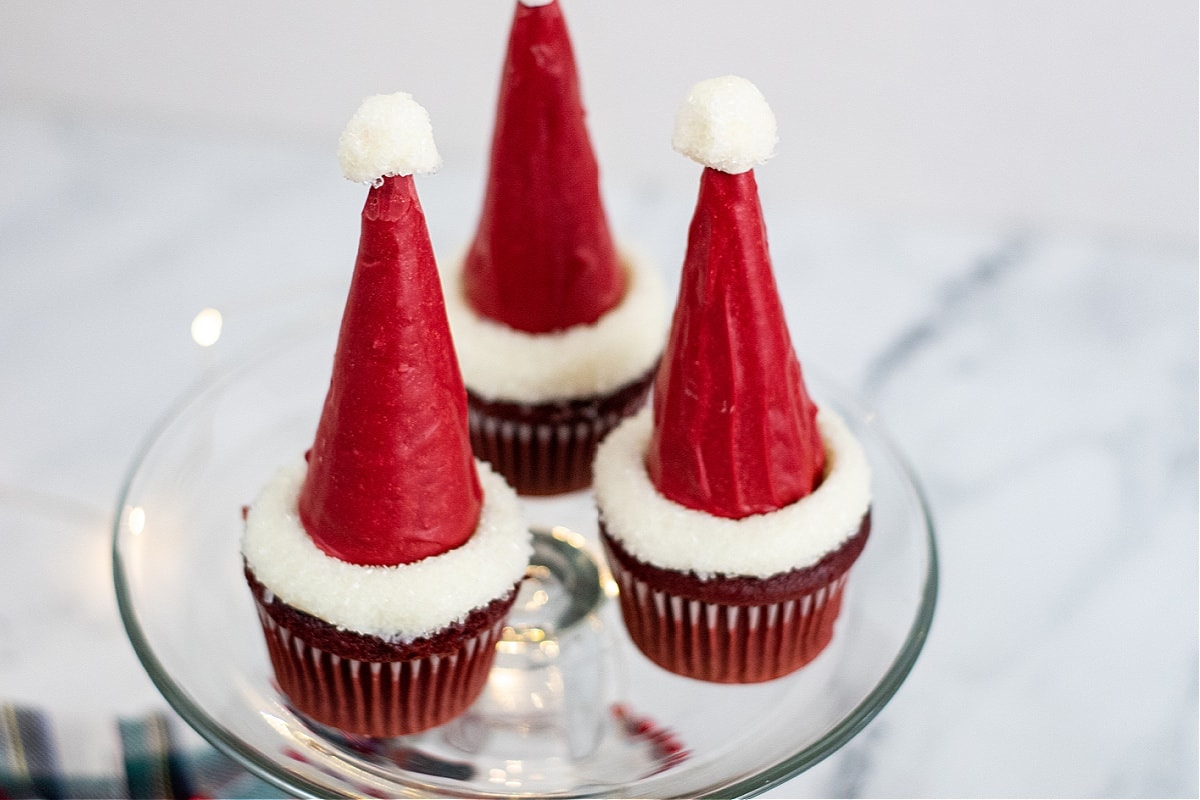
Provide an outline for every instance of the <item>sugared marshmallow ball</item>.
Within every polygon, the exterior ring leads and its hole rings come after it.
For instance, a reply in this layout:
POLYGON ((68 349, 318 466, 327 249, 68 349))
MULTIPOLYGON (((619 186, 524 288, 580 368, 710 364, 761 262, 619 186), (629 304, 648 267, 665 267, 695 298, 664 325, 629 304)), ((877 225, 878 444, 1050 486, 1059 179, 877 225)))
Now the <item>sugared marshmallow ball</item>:
POLYGON ((342 133, 338 147, 338 160, 346 178, 354 182, 379 185, 384 177, 434 173, 443 165, 435 144, 430 119, 426 110, 407 93, 369 96, 361 105, 342 133))
POLYGON ((702 81, 694 85, 677 113, 672 145, 676 151, 707 167, 733 174, 745 172, 773 157, 777 138, 776 119, 764 97, 752 82, 736 76, 726 76, 702 81))

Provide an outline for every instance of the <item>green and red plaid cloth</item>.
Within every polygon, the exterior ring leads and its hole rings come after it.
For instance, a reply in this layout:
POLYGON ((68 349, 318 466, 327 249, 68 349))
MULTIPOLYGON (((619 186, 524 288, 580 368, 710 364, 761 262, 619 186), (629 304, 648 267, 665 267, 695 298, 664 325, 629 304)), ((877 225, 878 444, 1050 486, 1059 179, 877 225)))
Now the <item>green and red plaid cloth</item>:
POLYGON ((160 712, 133 719, 106 720, 53 716, 37 709, 0 702, 0 799, 117 798, 132 800, 156 798, 282 798, 288 795, 247 772, 239 764, 191 736, 176 717, 160 712))

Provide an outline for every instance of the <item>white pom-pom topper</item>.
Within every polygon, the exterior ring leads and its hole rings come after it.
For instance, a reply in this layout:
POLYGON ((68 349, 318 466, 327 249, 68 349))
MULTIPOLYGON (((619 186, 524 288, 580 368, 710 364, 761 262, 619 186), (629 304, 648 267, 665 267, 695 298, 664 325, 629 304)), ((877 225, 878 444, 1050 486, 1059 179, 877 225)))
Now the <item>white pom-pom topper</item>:
POLYGON ((339 140, 338 159, 345 177, 353 182, 379 185, 384 177, 434 173, 440 169, 442 162, 434 141, 431 122, 427 111, 407 93, 401 92, 387 95, 374 95, 364 100, 345 128, 339 140))
POLYGON ((764 97, 753 83, 738 76, 725 76, 701 81, 693 86, 677 113, 672 145, 675 150, 705 166, 732 174, 745 172, 773 157, 778 138, 775 117, 764 97))

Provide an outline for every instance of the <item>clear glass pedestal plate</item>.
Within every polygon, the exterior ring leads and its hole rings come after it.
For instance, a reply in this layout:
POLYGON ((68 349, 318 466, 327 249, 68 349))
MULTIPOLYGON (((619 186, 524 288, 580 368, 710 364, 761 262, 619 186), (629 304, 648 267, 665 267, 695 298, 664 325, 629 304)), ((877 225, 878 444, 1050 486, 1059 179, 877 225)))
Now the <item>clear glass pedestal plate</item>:
POLYGON ((129 637, 147 672, 169 703, 206 739, 264 779, 297 796, 463 797, 649 797, 752 796, 797 775, 844 745, 884 707, 912 669, 930 627, 937 590, 937 560, 933 526, 916 479, 871 413, 819 376, 808 381, 815 398, 838 409, 864 445, 873 469, 873 527, 870 541, 851 575, 834 641, 818 659, 797 673, 769 683, 745 686, 711 685, 665 672, 640 655, 623 631, 612 585, 598 552, 594 512, 588 492, 525 502, 538 547, 484 694, 464 716, 418 735, 383 740, 348 737, 311 723, 291 709, 275 685, 240 561, 241 512, 280 464, 290 462, 311 443, 331 364, 337 321, 327 316, 288 332, 278 343, 234 367, 214 372, 179 401, 148 436, 129 472, 118 503, 113 546, 117 601, 129 637))

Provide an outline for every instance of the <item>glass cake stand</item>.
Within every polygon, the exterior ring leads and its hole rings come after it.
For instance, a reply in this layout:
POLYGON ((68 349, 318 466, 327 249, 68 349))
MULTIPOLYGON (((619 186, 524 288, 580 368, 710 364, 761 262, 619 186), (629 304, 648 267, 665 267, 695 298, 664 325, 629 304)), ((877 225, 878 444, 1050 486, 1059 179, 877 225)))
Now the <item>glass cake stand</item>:
POLYGON ((211 374, 170 410, 142 445, 122 488, 114 532, 114 573, 118 604, 130 641, 153 682, 179 714, 211 743, 269 782, 298 796, 454 797, 649 797, 752 796, 787 780, 836 751, 866 725, 892 697, 911 670, 928 634, 937 592, 937 561, 933 526, 915 477, 869 412, 818 376, 809 376, 813 396, 840 411, 864 446, 873 469, 873 523, 870 541, 852 571, 833 644, 805 669, 769 683, 741 686, 709 684, 669 674, 640 655, 623 630, 612 581, 598 553, 595 516, 589 492, 524 503, 535 532, 536 553, 482 698, 462 717, 425 733, 392 739, 350 737, 312 723, 291 708, 275 684, 240 560, 241 511, 279 466, 293 460, 311 444, 328 379, 338 320, 329 316, 300 327, 241 365, 211 374))

